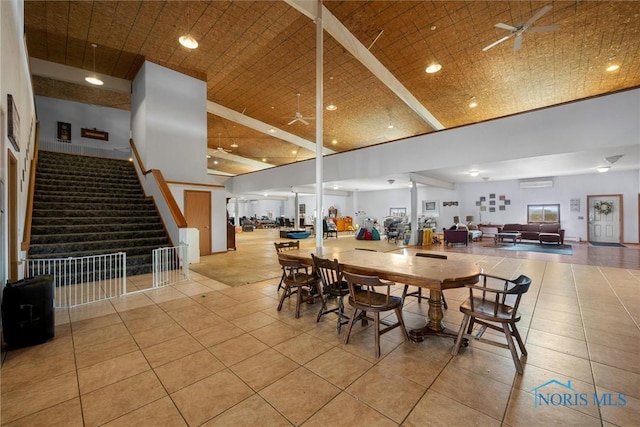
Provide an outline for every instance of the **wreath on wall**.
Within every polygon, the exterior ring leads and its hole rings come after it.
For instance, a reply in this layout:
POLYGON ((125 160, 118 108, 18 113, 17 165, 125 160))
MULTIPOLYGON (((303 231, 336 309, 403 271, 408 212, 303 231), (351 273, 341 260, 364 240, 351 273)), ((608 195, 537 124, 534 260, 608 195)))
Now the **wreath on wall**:
POLYGON ((613 210, 613 203, 608 201, 599 201, 594 204, 594 208, 596 212, 602 215, 606 215, 610 214, 613 210))

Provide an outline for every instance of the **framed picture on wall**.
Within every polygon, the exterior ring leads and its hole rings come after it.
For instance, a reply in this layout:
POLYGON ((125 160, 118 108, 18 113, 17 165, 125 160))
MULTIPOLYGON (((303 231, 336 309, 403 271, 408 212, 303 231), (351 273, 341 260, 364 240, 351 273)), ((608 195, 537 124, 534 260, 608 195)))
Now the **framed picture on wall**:
POLYGON ((18 112, 12 95, 8 93, 7 98, 7 125, 8 137, 12 144, 16 152, 20 152, 20 120, 18 112))
POLYGON ((57 122, 57 139, 60 143, 61 142, 71 143, 71 124, 69 123, 61 122, 57 122))

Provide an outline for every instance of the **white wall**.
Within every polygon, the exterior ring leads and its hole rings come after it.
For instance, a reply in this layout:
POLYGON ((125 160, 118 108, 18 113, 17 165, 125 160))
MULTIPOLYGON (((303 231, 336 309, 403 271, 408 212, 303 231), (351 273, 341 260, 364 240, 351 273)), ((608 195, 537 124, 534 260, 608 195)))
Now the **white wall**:
POLYGON ((40 123, 40 140, 53 141, 57 138, 57 122, 71 123, 71 143, 88 147, 94 147, 104 149, 118 149, 129 150, 130 127, 130 112, 125 110, 88 104, 40 96, 36 96, 36 106, 40 123), (81 137, 81 128, 90 129, 95 129, 109 133, 109 140, 105 141, 81 137))

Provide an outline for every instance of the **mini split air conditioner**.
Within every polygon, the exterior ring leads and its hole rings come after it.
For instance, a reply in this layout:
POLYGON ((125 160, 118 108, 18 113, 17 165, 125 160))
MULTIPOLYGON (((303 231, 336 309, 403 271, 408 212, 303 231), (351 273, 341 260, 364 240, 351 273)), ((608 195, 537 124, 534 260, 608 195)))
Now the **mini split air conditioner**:
POLYGON ((546 188, 553 187, 553 180, 551 179, 537 179, 539 180, 534 180, 520 181, 519 185, 520 189, 527 189, 546 188))

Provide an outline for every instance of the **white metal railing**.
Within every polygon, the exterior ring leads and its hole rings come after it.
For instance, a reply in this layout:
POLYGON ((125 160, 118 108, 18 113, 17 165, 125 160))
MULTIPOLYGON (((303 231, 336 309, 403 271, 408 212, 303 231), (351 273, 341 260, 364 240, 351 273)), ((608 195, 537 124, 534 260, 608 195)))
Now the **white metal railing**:
POLYGON ((159 248, 153 250, 153 287, 156 288, 173 284, 185 280, 189 280, 189 271, 187 250, 188 244, 180 244, 179 246, 159 248))
POLYGON ((52 275, 54 279, 54 308, 66 308, 98 301, 126 294, 126 252, 73 258, 43 259, 27 259, 27 276, 52 275))
POLYGON ((113 159, 122 160, 127 160, 132 157, 131 148, 129 147, 123 147, 118 149, 94 147, 64 142, 56 139, 52 140, 45 140, 41 139, 39 142, 39 150, 57 152, 61 153, 81 155, 113 159))

